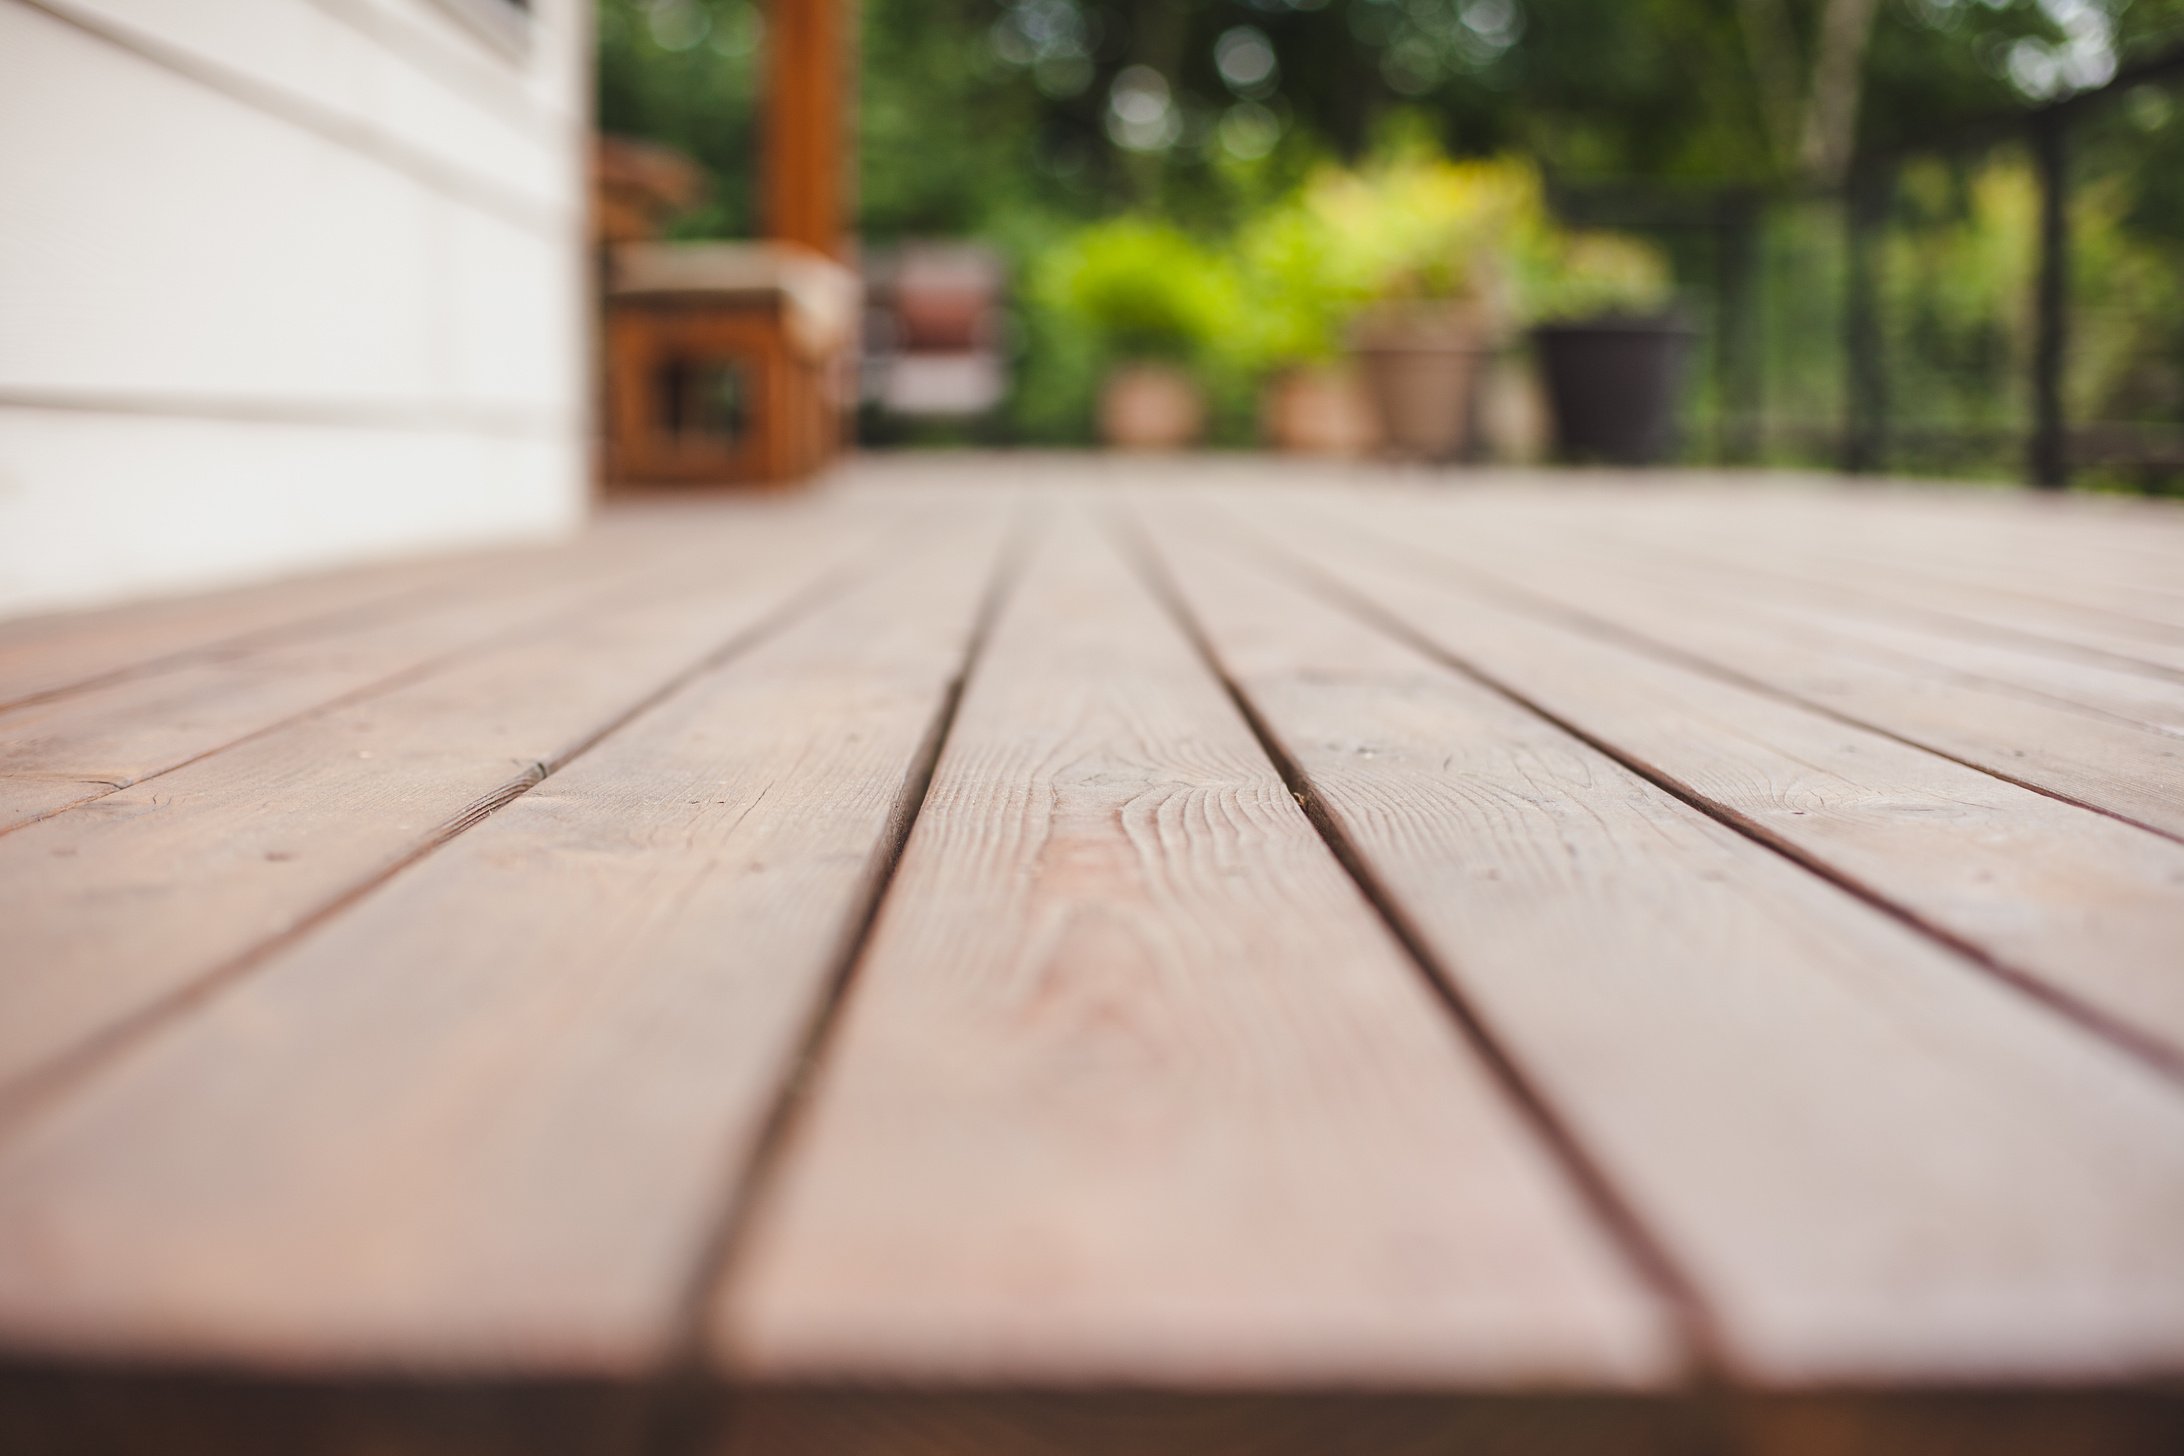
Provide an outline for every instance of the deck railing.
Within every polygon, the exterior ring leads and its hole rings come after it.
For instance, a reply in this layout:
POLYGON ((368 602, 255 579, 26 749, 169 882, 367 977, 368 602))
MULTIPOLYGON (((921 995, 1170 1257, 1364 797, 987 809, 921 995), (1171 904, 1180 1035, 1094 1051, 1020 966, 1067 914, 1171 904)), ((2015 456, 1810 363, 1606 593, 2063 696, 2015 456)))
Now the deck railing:
POLYGON ((1722 463, 1830 464, 1846 472, 1940 471, 2020 478, 2035 486, 2108 485, 2163 492, 2184 489, 2184 44, 2122 69, 2107 84, 2043 105, 1979 119, 1911 146, 1861 155, 1841 186, 1787 190, 1566 183, 1553 189, 1557 208, 1573 222, 1651 234, 1668 249, 1705 332, 1708 361, 1691 406, 1688 453, 1722 463))

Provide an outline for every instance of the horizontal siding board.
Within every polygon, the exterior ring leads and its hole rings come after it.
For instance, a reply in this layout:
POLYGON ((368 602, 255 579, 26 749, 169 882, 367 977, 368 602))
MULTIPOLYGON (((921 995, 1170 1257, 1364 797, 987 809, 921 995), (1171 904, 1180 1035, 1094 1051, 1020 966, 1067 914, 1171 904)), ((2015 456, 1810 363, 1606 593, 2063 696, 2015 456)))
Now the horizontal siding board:
POLYGON ((558 535, 574 527, 584 509, 586 483, 574 430, 526 436, 443 428, 308 425, 0 408, 0 614, 20 613, 375 559, 423 549, 558 535))
POLYGON ((0 7, 0 331, 0 614, 202 587, 425 548, 537 537, 569 527, 583 511, 587 393, 581 196, 582 41, 590 29, 580 6, 540 5, 531 45, 515 53, 431 32, 446 20, 421 0, 381 6, 369 0, 21 0, 0 7))
POLYGON ((0 145, 0 193, 12 201, 0 223, 0 390, 265 398, 315 405, 520 404, 571 411, 579 394, 578 238, 551 238, 460 205, 407 176, 325 139, 281 124, 31 11, 0 6, 0 54, 11 56, 0 95, 0 136, 24 139, 0 145), (39 139, 65 125, 68 145, 39 139))
POLYGON ((139 64, 167 62, 186 69, 193 80, 267 111, 270 123, 320 118, 356 129, 360 137, 433 160, 453 172, 474 178, 482 190, 505 192, 546 210, 575 208, 579 175, 570 164, 582 139, 568 117, 544 109, 536 98, 514 85, 540 58, 514 55, 461 74, 423 63, 415 48, 403 46, 386 21, 358 21, 345 6, 270 0, 31 0, 35 7, 90 27, 114 43, 140 50, 139 64))

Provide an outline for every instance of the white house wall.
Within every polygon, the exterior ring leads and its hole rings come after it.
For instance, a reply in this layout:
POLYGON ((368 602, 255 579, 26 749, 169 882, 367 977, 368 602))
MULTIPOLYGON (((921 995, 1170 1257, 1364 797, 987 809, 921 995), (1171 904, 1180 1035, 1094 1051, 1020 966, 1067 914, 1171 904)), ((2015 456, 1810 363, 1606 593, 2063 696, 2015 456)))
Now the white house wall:
POLYGON ((589 11, 583 0, 537 0, 529 44, 514 48, 474 30, 455 0, 0 0, 0 613, 197 586, 385 554, 560 532, 578 520, 585 502, 582 156, 589 11))

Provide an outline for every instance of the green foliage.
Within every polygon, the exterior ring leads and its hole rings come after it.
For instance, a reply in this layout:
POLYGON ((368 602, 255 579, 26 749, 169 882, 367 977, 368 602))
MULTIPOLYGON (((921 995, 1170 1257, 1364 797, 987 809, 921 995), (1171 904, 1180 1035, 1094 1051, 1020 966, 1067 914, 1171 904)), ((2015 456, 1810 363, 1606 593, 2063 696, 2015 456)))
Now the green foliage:
MULTIPOLYGON (((2032 342, 2039 194, 2031 163, 2020 154, 2003 153, 1968 169, 1930 160, 1907 169, 1900 180, 1898 214, 1883 259, 1893 385, 1918 404, 1925 420, 2007 427, 2023 417, 2032 342)), ((2080 180, 2071 198, 2072 323, 2065 404, 2068 417, 2079 421, 2128 419, 2172 411, 2180 392, 2173 374, 2179 321, 2184 319, 2184 273, 2166 241, 2144 236, 2130 225, 2134 194, 2118 175, 2080 180)))
POLYGON ((1352 321, 1373 305, 1457 302, 1536 319, 1658 310, 1670 300, 1671 280, 1666 256, 1642 241, 1606 233, 1565 233, 1551 223, 1536 170, 1518 159, 1453 163, 1407 137, 1355 170, 1325 164, 1242 218, 1232 233, 1205 244, 1167 224, 1134 217, 1090 226, 1049 244, 1031 290, 1039 341, 1084 357, 1164 357, 1190 362, 1211 384, 1334 359, 1342 353, 1352 321))
POLYGON ((1396 138, 1358 170, 1323 165, 1290 194, 1272 201, 1240 226, 1235 246, 1251 306, 1254 359, 1262 369, 1325 362, 1340 352, 1347 327, 1366 306, 1377 303, 1463 302, 1500 312, 1520 259, 1538 248, 1549 229, 1538 172, 1520 159, 1454 162, 1440 156, 1413 132, 1396 138))
POLYGON ((987 37, 997 7, 989 0, 867 0, 859 6, 858 145, 856 187, 861 235, 872 241, 989 233, 1010 217, 1066 210, 1066 192, 1055 187, 1040 146, 1042 98, 1037 90, 1001 73, 987 37))
POLYGON ((1616 316, 1645 316, 1659 314, 1673 299, 1673 279, 1665 253, 1642 240, 1613 233, 1591 232, 1558 233, 1541 230, 1536 242, 1521 253, 1518 262, 1519 306, 1524 319, 1537 324, 1616 316))
POLYGON ((755 0, 600 0, 597 13, 597 107, 602 131, 654 140, 689 155, 704 168, 712 184, 709 198, 675 227, 678 236, 707 237, 747 235, 756 226, 751 181, 758 142, 755 103, 764 21, 755 0))
POLYGON ((1033 282, 1034 297, 1090 334, 1110 357, 1206 363, 1225 350, 1237 335, 1243 306, 1235 271, 1224 255, 1204 246, 1175 226, 1142 218, 1128 217, 1090 226, 1073 235, 1043 259, 1033 282))
POLYGON ((1331 251, 1347 274, 1357 277, 1370 297, 1383 301, 1481 302, 1499 284, 1502 262, 1514 234, 1541 213, 1538 177, 1529 167, 1514 162, 1455 162, 1408 144, 1353 171, 1327 169, 1312 179, 1305 190, 1303 202, 1329 235, 1331 251))
MULTIPOLYGON (((867 239, 980 236, 1016 263, 1014 438, 1085 439, 1098 375, 1120 349, 1182 354, 1213 389, 1223 430, 1240 435, 1255 373, 1333 356, 1359 307, 1373 298, 1470 298, 1524 318, 1649 307, 1664 290, 1663 267, 1624 244, 1557 238, 1546 225, 1535 168, 1564 196, 1605 180, 1658 200, 1734 182, 1769 200, 1759 246, 1758 405, 1805 448, 1826 451, 1842 417, 1842 217, 1833 203, 1794 203, 1795 163, 1772 132, 1742 6, 1727 0, 860 0, 858 228, 867 239), (1063 306, 1042 285, 1083 225, 1123 214, 1158 219, 1199 244, 1199 281, 1226 272, 1196 303, 1160 302, 1063 306)), ((2023 161, 1993 152, 1921 177, 1910 167, 1879 263, 1890 414, 1908 440, 1920 421, 2020 429, 2025 412, 2032 231, 2023 161)), ((2068 397, 2073 419, 2176 420, 2184 402, 2184 90, 2159 81, 2072 116, 2072 281, 2068 397)), ((1857 117, 1862 148, 1917 147, 1958 133, 1962 121, 2098 83, 2105 70, 2184 42, 2184 0, 1890 0, 1878 9, 1857 117)), ((687 237, 751 233, 764 0, 597 0, 601 128, 657 139, 697 158, 715 182, 711 201, 676 226, 687 237)), ((1701 315, 1727 261, 1700 230, 1659 232, 1701 315)), ((1780 0, 1791 48, 1807 63, 1825 0, 1780 0)), ((1702 388, 1728 378, 1706 363, 1702 388)))
POLYGON ((1301 191, 1277 200, 1245 221, 1237 237, 1235 251, 1249 307, 1246 316, 1249 356, 1262 368, 1330 362, 1341 352, 1345 325, 1372 296, 1372 283, 1364 264, 1301 191))
MULTIPOLYGON (((871 237, 982 232, 1005 210, 1084 220, 1128 210, 1157 212, 1196 228, 1224 227, 1331 155, 1355 162, 1394 117, 1407 116, 1440 149, 1466 156, 1524 153, 1555 175, 1787 181, 1791 164, 1769 145, 1741 6, 1724 0, 862 0, 859 122, 861 227, 871 237), (1125 76, 1155 81, 1142 123, 1124 123, 1114 105, 1125 76)), ((715 205, 692 227, 722 234, 750 229, 761 0, 598 0, 599 114, 603 128, 651 137, 699 157, 718 182, 715 205)), ((1919 141, 1957 118, 2018 104, 2073 43, 2039 0, 1898 0, 1879 9, 1859 112, 1862 140, 1881 147, 1919 141)), ((2072 25, 2098 24, 2120 61, 2184 40, 2184 0, 2086 0, 2072 25)), ((1808 53, 1823 0, 1781 0, 1797 47, 1808 53)))

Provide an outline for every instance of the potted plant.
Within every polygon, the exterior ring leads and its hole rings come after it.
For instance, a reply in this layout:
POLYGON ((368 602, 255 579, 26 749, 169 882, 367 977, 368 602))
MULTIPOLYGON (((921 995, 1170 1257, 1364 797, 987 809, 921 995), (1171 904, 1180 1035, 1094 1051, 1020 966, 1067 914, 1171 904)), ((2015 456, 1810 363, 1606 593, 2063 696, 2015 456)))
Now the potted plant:
POLYGON ((1365 298, 1355 259, 1344 255, 1335 233, 1302 198, 1293 194, 1249 218, 1238 235, 1236 249, 1247 306, 1243 342, 1248 372, 1259 379, 1259 431, 1264 442, 1287 452, 1341 456, 1368 454, 1379 442, 1380 426, 1372 398, 1343 345, 1345 328, 1365 298))
POLYGON ((1398 454, 1448 460, 1464 453, 1470 441, 1475 388, 1498 335, 1496 260, 1512 231, 1536 205, 1537 183, 1528 168, 1501 162, 1454 163, 1413 148, 1373 164, 1361 173, 1326 173, 1308 188, 1308 201, 1337 238, 1337 252, 1350 258, 1366 300, 1350 328, 1351 347, 1363 370, 1387 446, 1398 454))
POLYGON ((1525 268, 1526 311, 1551 410, 1558 452, 1565 458, 1602 460, 1622 464, 1651 464, 1666 458, 1675 446, 1678 411, 1695 331, 1675 304, 1668 265, 1659 251, 1638 240, 1612 234, 1584 233, 1554 237, 1525 268))
POLYGON ((1202 374, 1239 312, 1235 277, 1230 265, 1179 230, 1157 222, 1127 218, 1086 227, 1047 257, 1038 286, 1055 312, 1093 335, 1106 368, 1096 409, 1101 436, 1111 446, 1136 449, 1177 449, 1196 442, 1204 432, 1208 406, 1202 374))

